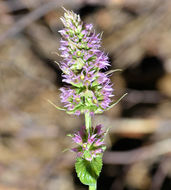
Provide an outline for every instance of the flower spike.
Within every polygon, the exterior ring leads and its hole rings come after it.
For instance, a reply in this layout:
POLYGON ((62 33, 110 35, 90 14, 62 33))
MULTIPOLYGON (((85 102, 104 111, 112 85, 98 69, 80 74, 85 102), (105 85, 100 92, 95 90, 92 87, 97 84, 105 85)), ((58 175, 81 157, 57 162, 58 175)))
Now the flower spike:
POLYGON ((79 146, 70 150, 76 152, 78 157, 81 157, 87 160, 88 161, 92 161, 94 158, 101 157, 102 154, 106 148, 104 141, 104 139, 106 132, 102 130, 102 126, 101 125, 97 125, 94 129, 92 126, 91 131, 92 132, 87 132, 85 126, 82 127, 80 131, 71 136, 73 141, 79 146))
POLYGON ((65 12, 64 17, 60 18, 66 28, 59 31, 62 37, 60 44, 61 57, 63 57, 63 61, 60 62, 60 67, 63 73, 63 82, 67 83, 66 87, 61 87, 61 99, 68 113, 73 114, 79 115, 80 113, 84 113, 88 110, 92 113, 101 113, 107 109, 110 105, 112 101, 110 97, 113 97, 113 89, 108 75, 115 71, 107 73, 101 72, 101 69, 106 69, 110 64, 107 56, 104 52, 100 50, 101 44, 101 40, 102 34, 96 34, 93 30, 93 24, 85 24, 81 21, 80 16, 71 11, 69 11, 64 8, 65 12))

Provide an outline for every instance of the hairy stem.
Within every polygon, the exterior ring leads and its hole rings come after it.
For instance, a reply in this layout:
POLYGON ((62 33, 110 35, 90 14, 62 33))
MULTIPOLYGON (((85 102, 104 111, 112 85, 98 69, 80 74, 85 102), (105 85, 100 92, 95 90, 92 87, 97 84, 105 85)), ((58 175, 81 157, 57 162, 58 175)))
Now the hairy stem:
POLYGON ((85 115, 85 123, 87 132, 89 133, 91 128, 91 119, 90 112, 86 112, 85 115))
MULTIPOLYGON (((90 131, 91 133, 91 117, 90 112, 85 112, 85 122, 87 133, 89 134, 90 131)), ((96 190, 96 184, 93 186, 89 186, 89 190, 96 190)))

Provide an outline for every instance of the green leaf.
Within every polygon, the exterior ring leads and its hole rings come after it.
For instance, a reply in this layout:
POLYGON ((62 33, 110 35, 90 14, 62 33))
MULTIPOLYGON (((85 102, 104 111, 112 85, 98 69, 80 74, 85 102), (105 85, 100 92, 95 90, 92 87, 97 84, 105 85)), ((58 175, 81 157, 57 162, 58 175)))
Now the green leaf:
POLYGON ((81 83, 76 84, 76 83, 71 82, 69 83, 76 87, 79 87, 77 88, 83 87, 83 84, 81 83))
POLYGON ((96 109, 95 114, 100 114, 104 112, 106 110, 104 110, 100 107, 96 109))
POLYGON ((89 159, 91 158, 91 154, 90 151, 86 151, 85 149, 84 154, 84 156, 83 156, 86 160, 86 158, 89 159))
POLYGON ((76 56, 76 63, 71 66, 71 69, 74 71, 81 70, 82 69, 84 65, 84 61, 80 58, 77 58, 76 56))
POLYGON ((97 178, 98 178, 102 168, 102 157, 100 156, 95 158, 91 161, 88 161, 80 157, 78 157, 75 164, 75 168, 77 173, 77 175, 81 182, 86 185, 92 186, 96 184, 97 178))
POLYGON ((78 105, 76 105, 74 109, 70 111, 66 111, 66 113, 70 114, 74 114, 77 110, 80 110, 81 111, 84 105, 80 102, 78 105))

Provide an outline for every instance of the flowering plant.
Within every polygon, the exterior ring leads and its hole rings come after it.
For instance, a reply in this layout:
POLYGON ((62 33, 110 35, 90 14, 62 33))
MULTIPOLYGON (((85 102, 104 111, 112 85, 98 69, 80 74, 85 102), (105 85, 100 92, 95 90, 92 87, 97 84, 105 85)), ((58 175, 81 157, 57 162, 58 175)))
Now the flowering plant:
POLYGON ((65 9, 64 17, 61 18, 65 28, 59 31, 62 37, 59 50, 62 52, 60 56, 64 59, 58 64, 62 72, 63 81, 67 84, 60 89, 61 93, 60 97, 61 101, 64 105, 63 109, 55 105, 57 109, 63 110, 70 114, 78 115, 83 114, 85 115, 85 126, 82 127, 79 132, 71 135, 72 139, 78 146, 71 150, 77 153, 77 157, 75 166, 77 175, 82 183, 89 186, 89 189, 96 190, 96 182, 102 168, 102 157, 103 153, 106 148, 104 141, 104 139, 106 132, 103 131, 101 124, 94 127, 91 126, 91 115, 102 113, 111 108, 121 100, 126 94, 125 94, 116 102, 112 103, 113 89, 109 77, 110 74, 119 70, 114 70, 107 72, 102 72, 102 69, 105 69, 110 66, 108 57, 104 52, 100 50, 101 44, 101 34, 96 34, 93 30, 93 24, 85 24, 81 21, 80 16, 71 11, 65 9))

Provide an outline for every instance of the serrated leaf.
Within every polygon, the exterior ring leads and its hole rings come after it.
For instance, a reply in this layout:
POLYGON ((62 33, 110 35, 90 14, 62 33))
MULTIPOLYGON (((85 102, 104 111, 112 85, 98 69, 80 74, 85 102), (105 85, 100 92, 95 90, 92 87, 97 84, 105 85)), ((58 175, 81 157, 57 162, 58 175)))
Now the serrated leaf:
POLYGON ((92 160, 93 161, 88 161, 80 157, 78 158, 77 159, 75 165, 75 170, 76 168, 77 175, 81 182, 86 185, 92 186, 96 185, 97 178, 98 178, 102 168, 102 159, 101 157, 97 157, 92 160))

